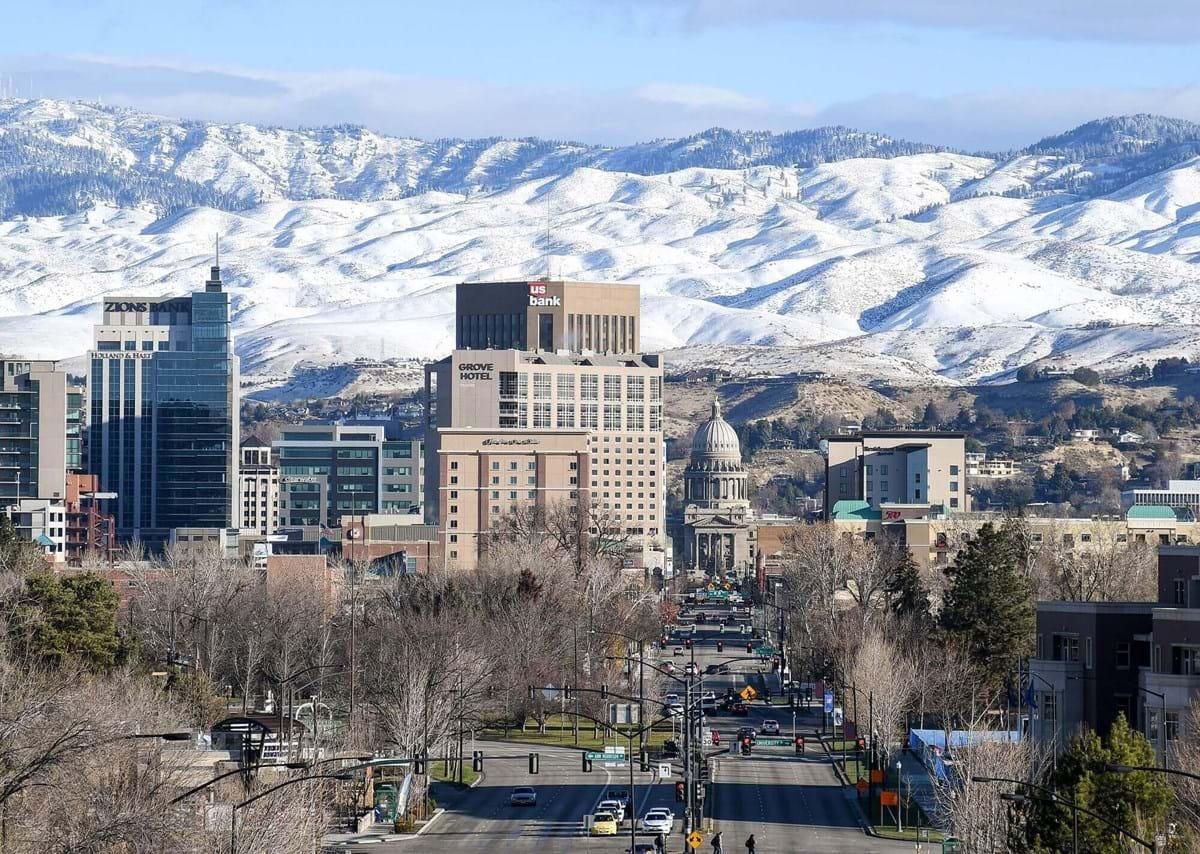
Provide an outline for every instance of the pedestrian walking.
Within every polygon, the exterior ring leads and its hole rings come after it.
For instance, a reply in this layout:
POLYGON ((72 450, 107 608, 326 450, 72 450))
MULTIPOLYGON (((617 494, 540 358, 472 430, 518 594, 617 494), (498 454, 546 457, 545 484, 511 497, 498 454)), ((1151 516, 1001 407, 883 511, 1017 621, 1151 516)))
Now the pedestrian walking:
POLYGON ((755 854, 756 848, 756 843, 754 834, 751 834, 745 842, 745 846, 747 850, 747 854, 755 854))
POLYGON ((723 854, 722 839, 722 832, 718 832, 713 837, 711 841, 713 852, 713 854, 723 854))
POLYGON ((666 842, 664 834, 660 832, 655 838, 654 842, 656 854, 665 854, 666 846, 666 842))

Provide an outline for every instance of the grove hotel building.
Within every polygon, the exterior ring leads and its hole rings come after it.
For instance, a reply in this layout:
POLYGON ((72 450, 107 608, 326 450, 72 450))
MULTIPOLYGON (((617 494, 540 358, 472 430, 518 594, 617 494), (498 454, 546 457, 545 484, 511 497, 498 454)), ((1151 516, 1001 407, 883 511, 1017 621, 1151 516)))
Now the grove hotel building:
POLYGON ((621 525, 630 538, 626 565, 658 565, 664 557, 664 452, 662 428, 663 365, 660 356, 636 353, 640 321, 637 285, 560 282, 460 284, 456 328, 460 349, 426 368, 426 508, 445 545, 447 565, 466 569, 478 563, 480 536, 514 503, 574 500, 586 490, 592 506, 603 509, 609 522, 621 525), (477 472, 470 488, 463 478, 468 467, 477 472), (469 514, 463 492, 473 491, 471 501, 469 514))

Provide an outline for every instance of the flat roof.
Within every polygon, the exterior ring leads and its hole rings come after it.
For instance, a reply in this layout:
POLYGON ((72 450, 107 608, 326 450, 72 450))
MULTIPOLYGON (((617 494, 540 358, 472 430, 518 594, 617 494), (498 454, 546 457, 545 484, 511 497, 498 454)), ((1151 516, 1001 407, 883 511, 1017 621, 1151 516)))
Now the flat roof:
POLYGON ((1159 606, 1157 602, 1090 602, 1047 600, 1036 601, 1036 612, 1053 612, 1105 614, 1149 614, 1159 606))
POLYGON ((965 439, 967 435, 963 432, 929 431, 862 431, 855 434, 849 435, 836 434, 824 436, 821 438, 830 441, 844 441, 859 442, 865 438, 900 438, 923 439, 965 439))

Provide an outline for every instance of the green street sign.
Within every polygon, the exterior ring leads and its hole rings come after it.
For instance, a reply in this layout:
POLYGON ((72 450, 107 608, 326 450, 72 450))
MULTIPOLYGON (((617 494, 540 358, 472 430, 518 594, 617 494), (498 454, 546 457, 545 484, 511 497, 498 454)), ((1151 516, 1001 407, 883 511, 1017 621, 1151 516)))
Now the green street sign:
POLYGON ((760 737, 756 737, 755 744, 761 746, 788 746, 793 743, 791 739, 785 738, 777 738, 773 737, 769 738, 760 737))
POLYGON ((960 841, 954 837, 947 837, 942 844, 942 850, 943 854, 955 854, 960 851, 960 841))
POLYGON ((707 596, 709 599, 720 600, 729 599, 729 591, 718 589, 713 590, 707 591, 707 596))
POLYGON ((773 655, 776 651, 774 647, 769 645, 762 645, 755 648, 755 654, 762 656, 768 656, 773 655))
POLYGON ((606 762, 621 762, 625 761, 627 757, 622 753, 612 753, 588 751, 586 755, 587 760, 606 762))

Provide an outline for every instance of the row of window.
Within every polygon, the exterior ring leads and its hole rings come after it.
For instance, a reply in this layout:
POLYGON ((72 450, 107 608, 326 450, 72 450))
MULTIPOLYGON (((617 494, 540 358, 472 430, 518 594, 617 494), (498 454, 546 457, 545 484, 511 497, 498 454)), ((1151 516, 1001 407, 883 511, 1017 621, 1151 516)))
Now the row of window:
MULTIPOLYGON (((552 390, 559 400, 569 399, 573 403, 576 399, 576 380, 578 376, 578 398, 584 401, 599 401, 600 374, 553 374, 549 372, 534 372, 530 374, 520 372, 502 371, 499 375, 499 393, 501 398, 516 399, 528 399, 531 384, 533 400, 550 401, 552 390)), ((624 375, 624 384, 622 375, 604 374, 603 378, 604 400, 611 401, 643 402, 647 400, 647 377, 624 375)), ((649 401, 657 403, 662 401, 662 377, 653 376, 649 378, 649 401)))

